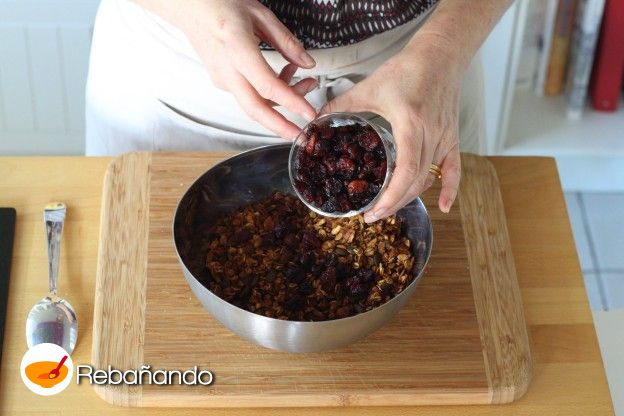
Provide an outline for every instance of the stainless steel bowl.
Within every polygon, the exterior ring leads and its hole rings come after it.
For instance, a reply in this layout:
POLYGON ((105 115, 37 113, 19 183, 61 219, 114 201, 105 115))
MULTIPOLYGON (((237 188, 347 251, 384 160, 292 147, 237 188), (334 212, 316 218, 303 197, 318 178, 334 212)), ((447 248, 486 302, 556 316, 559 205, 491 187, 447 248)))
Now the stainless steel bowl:
POLYGON ((200 238, 205 228, 219 217, 249 203, 269 195, 277 189, 285 193, 294 194, 289 178, 288 167, 289 143, 258 148, 239 154, 212 167, 192 184, 179 202, 174 218, 174 240, 179 260, 185 277, 195 295, 212 316, 239 336, 261 346, 288 352, 314 352, 335 349, 353 342, 371 333, 388 321, 404 306, 414 292, 430 255, 432 243, 432 230, 430 218, 421 200, 416 199, 398 213, 405 221, 413 252, 416 258, 414 268, 415 280, 392 300, 372 310, 347 318, 315 322, 287 321, 267 317, 244 310, 218 297, 201 283, 210 277, 204 265, 206 247, 202 245, 200 238))

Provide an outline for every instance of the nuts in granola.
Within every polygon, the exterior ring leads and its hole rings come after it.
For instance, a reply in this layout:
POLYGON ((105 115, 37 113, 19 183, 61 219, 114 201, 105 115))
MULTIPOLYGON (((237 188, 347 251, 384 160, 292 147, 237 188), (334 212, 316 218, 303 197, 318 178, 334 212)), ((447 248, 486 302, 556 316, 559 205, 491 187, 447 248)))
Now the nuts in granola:
POLYGON ((401 218, 392 216, 372 224, 365 224, 362 215, 348 218, 334 218, 322 217, 311 211, 296 197, 277 192, 270 196, 241 208, 221 218, 205 231, 206 251, 205 255, 206 279, 202 283, 216 295, 237 306, 257 314, 279 319, 302 321, 320 321, 348 317, 377 307, 393 298, 413 281, 414 258, 410 250, 410 242, 402 230, 401 218))

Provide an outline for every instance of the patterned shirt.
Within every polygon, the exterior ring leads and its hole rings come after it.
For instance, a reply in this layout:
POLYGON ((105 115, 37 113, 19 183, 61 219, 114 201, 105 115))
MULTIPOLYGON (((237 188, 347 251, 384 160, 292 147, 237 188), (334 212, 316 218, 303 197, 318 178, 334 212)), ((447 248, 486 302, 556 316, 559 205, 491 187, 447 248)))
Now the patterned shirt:
POLYGON ((306 49, 317 49, 337 47, 355 43, 404 24, 428 11, 439 0, 258 0, 264 5, 270 9, 286 27, 290 29, 298 39, 302 41, 306 49))

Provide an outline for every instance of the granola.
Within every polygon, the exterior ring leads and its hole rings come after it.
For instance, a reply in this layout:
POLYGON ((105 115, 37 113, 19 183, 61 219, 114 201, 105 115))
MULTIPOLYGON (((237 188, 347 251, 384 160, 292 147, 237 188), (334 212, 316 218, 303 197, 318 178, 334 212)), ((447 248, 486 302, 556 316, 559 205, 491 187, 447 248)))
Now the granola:
POLYGON ((206 231, 207 247, 205 264, 209 277, 202 283, 219 297, 239 307, 264 316, 287 320, 304 321, 317 321, 343 318, 370 310, 392 299, 414 280, 414 258, 410 247, 411 243, 404 233, 400 218, 393 216, 367 225, 361 216, 346 218, 323 217, 311 211, 296 197, 277 192, 270 196, 222 217, 206 231))

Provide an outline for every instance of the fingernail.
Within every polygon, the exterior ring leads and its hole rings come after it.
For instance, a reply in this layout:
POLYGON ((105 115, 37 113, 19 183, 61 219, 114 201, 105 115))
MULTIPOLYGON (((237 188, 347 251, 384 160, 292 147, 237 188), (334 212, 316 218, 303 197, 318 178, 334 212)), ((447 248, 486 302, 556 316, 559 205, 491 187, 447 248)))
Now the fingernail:
POLYGON ((315 66, 316 64, 315 60, 306 52, 303 52, 300 56, 300 60, 304 63, 306 67, 310 68, 315 66))
POLYGON ((449 213, 451 208, 454 201, 454 197, 453 199, 447 199, 444 203, 442 207, 442 212, 447 213, 449 213))
POLYGON ((365 222, 370 224, 382 218, 385 213, 386 209, 381 208, 374 211, 370 211, 366 213, 365 212, 364 218, 365 222))

